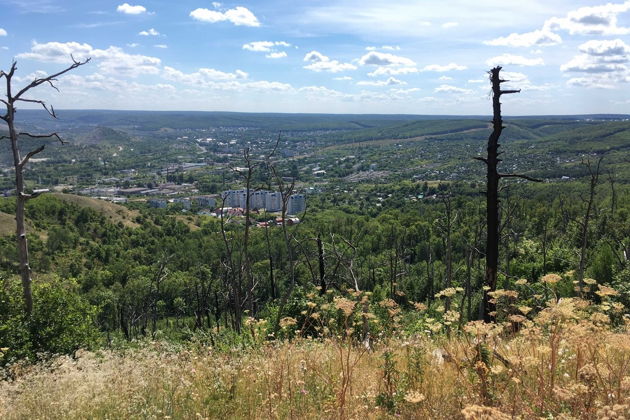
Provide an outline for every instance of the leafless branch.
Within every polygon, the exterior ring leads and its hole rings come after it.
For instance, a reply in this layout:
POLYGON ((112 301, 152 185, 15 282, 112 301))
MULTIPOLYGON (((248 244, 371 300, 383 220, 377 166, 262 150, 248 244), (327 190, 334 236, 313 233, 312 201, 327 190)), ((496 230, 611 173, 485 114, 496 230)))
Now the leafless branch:
POLYGON ((40 100, 37 100, 21 98, 18 98, 14 101, 19 101, 31 103, 36 103, 41 105, 50 116, 56 119, 57 117, 53 106, 51 104, 50 108, 50 110, 48 106, 44 101, 40 100))
POLYGON ((33 138, 51 138, 53 137, 57 139, 62 145, 67 144, 57 133, 54 133, 42 135, 35 135, 25 132, 21 132, 17 135, 20 136, 25 136, 33 138))
MULTIPOLYGON (((66 68, 52 75, 42 78, 36 79, 22 89, 14 96, 14 100, 18 100, 25 93, 31 89, 40 85, 44 83, 50 83, 55 80, 59 76, 64 74, 76 68, 88 63, 91 59, 90 57, 83 61, 77 60, 71 55, 72 61, 73 59, 73 64, 66 68)), ((9 78, 14 71, 15 67, 15 63, 14 62, 9 78)))
POLYGON ((18 164, 18 168, 23 168, 29 160, 30 158, 39 153, 43 151, 45 147, 45 145, 41 145, 40 147, 29 152, 18 164))

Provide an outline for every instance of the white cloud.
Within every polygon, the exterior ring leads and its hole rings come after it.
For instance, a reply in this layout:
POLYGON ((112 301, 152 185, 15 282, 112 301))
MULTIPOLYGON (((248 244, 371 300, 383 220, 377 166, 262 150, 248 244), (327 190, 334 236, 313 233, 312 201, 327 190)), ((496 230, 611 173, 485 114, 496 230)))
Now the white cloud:
POLYGON ((275 59, 277 59, 287 57, 287 53, 283 51, 279 52, 272 52, 265 55, 266 58, 275 59))
POLYGON ((443 84, 433 90, 437 93, 443 92, 441 93, 467 94, 469 94, 473 92, 473 91, 469 89, 461 88, 455 86, 444 84, 443 84))
POLYGON ((144 6, 138 5, 131 5, 127 3, 125 3, 121 5, 118 5, 116 10, 121 13, 125 14, 136 15, 140 14, 148 12, 147 11, 147 10, 144 6))
POLYGON ((567 81, 567 85, 574 87, 605 89, 619 89, 619 84, 626 83, 630 83, 630 75, 626 72, 617 72, 615 73, 598 73, 588 74, 583 77, 572 78, 567 81))
POLYGON ((450 63, 446 65, 440 65, 434 64, 423 67, 422 71, 444 72, 451 71, 459 71, 467 69, 467 67, 465 66, 459 65, 455 63, 450 63))
POLYGON ((154 47, 157 48, 163 49, 167 49, 169 47, 165 44, 155 44, 154 47))
POLYGON ((357 68, 353 64, 347 63, 342 63, 336 60, 332 60, 328 57, 322 54, 317 51, 311 51, 305 55, 303 61, 311 63, 303 67, 307 69, 318 72, 323 71, 334 73, 349 70, 354 70, 357 68))
POLYGON ((562 38, 557 34, 547 29, 543 29, 541 30, 537 30, 523 34, 513 33, 505 37, 501 37, 488 41, 484 41, 484 44, 495 46, 520 47, 545 46, 549 46, 562 43, 562 38))
MULTIPOLYGON (((607 62, 604 60, 598 60, 586 54, 582 54, 575 57, 567 63, 560 67, 561 71, 568 72, 602 73, 624 71, 627 69, 625 65, 617 62, 607 62)), ((624 63, 628 59, 624 58, 624 63)))
POLYGON ((398 46, 384 45, 379 47, 377 46, 369 46, 365 48, 368 51, 375 51, 381 49, 381 50, 396 51, 400 50, 400 46, 398 46))
POLYGON ((129 43, 127 44, 126 45, 131 48, 135 48, 141 45, 137 43, 129 43))
POLYGON ((228 21, 238 26, 260 27, 260 23, 254 14, 248 9, 242 6, 238 6, 233 9, 230 9, 224 12, 220 12, 215 10, 211 10, 204 8, 198 8, 190 12, 191 17, 196 20, 209 23, 215 23, 224 21, 228 21))
POLYGON ((138 35, 145 36, 159 36, 160 34, 158 31, 153 28, 150 28, 150 29, 139 32, 138 35))
POLYGON ((399 75, 410 74, 420 72, 416 67, 397 67, 399 68, 382 66, 377 68, 372 72, 368 73, 368 76, 373 77, 388 75, 399 75))
POLYGON ((262 81, 257 81, 253 82, 250 82, 244 85, 249 89, 252 89, 270 91, 287 91, 292 90, 292 86, 289 84, 280 82, 262 81))
POLYGON ((378 81, 361 81, 357 82, 357 85, 370 86, 378 86, 376 87, 385 86, 404 85, 407 83, 405 82, 397 79, 393 77, 391 77, 386 80, 378 81))
POLYGON ((0 36, 7 36, 8 34, 6 30, 2 28, 0 28, 0 36))
POLYGON ((446 29, 456 27, 460 24, 457 22, 446 22, 442 24, 441 27, 446 29))
POLYGON ((266 58, 275 59, 283 58, 287 56, 287 53, 284 51, 278 51, 278 47, 283 48, 289 47, 292 45, 284 41, 255 41, 243 45, 242 47, 243 49, 255 52, 268 52, 265 56, 266 58))
POLYGON ((439 80, 444 81, 448 81, 453 80, 453 78, 448 76, 447 76, 444 75, 439 77, 439 80))
POLYGON ((571 60, 560 67, 562 72, 584 73, 584 76, 569 79, 567 82, 568 86, 577 87, 607 89, 618 88, 620 84, 630 82, 630 70, 627 64, 629 62, 630 48, 625 42, 619 39, 612 40, 590 40, 580 45, 579 49, 582 53, 572 58, 571 60))
POLYGON ((618 26, 618 19, 617 15, 630 10, 630 0, 623 3, 608 3, 604 5, 589 7, 583 7, 568 13, 566 17, 560 18, 555 17, 546 21, 544 25, 544 29, 556 30, 560 29, 568 31, 571 34, 590 34, 613 35, 624 35, 630 33, 630 28, 618 26))
POLYGON ((125 53, 121 48, 112 46, 106 49, 96 49, 86 43, 70 42, 64 43, 56 42, 40 43, 34 42, 31 47, 31 51, 23 53, 17 55, 17 58, 31 59, 45 62, 68 63, 71 59, 71 55, 76 59, 82 60, 91 57, 94 63, 98 65, 99 69, 105 73, 124 75, 135 77, 141 74, 158 74, 161 61, 159 58, 141 55, 125 53))
POLYGON ((342 77, 337 77, 333 78, 334 80, 343 81, 348 81, 353 79, 352 77, 348 76, 340 76, 342 77))
POLYGON ((415 62, 409 58, 398 56, 388 53, 382 53, 380 52, 372 51, 362 56, 359 60, 359 64, 364 65, 387 66, 406 66, 408 67, 415 66, 415 62))
POLYGON ((589 55, 598 56, 624 56, 630 54, 630 47, 623 41, 619 39, 613 40, 591 40, 584 43, 579 46, 580 51, 589 55))
POLYGON ((201 68, 193 73, 184 73, 172 67, 165 66, 162 73, 163 77, 169 80, 181 82, 193 85, 207 85, 212 82, 221 81, 230 81, 248 78, 248 74, 241 70, 236 70, 232 73, 225 72, 210 68, 201 68))
POLYGON ((488 82, 488 79, 470 79, 466 82, 468 83, 473 84, 485 83, 488 82))
POLYGON ((509 54, 505 54, 488 59, 485 63, 489 66, 504 65, 529 66, 535 66, 544 65, 544 62, 542 58, 528 58, 521 56, 509 54))

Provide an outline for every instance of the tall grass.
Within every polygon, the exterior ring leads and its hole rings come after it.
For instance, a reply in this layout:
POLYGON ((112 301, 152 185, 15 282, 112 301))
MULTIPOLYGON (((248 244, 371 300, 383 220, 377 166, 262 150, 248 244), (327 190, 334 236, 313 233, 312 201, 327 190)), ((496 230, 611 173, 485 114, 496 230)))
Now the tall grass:
MULTIPOLYGON (((564 419, 630 419, 630 323, 619 314, 614 329, 611 324, 612 310, 622 310, 577 299, 550 300, 549 306, 530 319, 521 315, 512 315, 512 319, 500 324, 468 323, 459 331, 436 335, 429 333, 392 337, 369 346, 353 339, 351 333, 334 335, 321 339, 297 337, 250 347, 218 350, 201 345, 175 349, 166 343, 152 343, 140 349, 124 351, 81 352, 75 358, 59 357, 46 364, 12 367, 11 378, 0 382, 0 419, 152 418, 193 419, 334 419, 338 418, 517 419, 545 418, 564 419)), ((349 316, 356 308, 346 302, 339 309, 349 316)))

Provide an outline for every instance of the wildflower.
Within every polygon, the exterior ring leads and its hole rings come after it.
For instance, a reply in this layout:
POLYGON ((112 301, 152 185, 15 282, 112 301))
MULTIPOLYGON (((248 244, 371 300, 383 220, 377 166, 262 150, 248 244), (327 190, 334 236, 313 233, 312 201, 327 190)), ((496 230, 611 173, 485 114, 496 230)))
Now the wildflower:
POLYGON ((558 275, 556 274, 551 273, 553 274, 548 274, 542 277, 541 280, 544 284, 545 283, 552 285, 558 283, 558 282, 563 279, 558 275))
POLYGON ((306 304, 309 308, 313 308, 317 306, 314 302, 309 301, 309 302, 306 303, 306 304))
POLYGON ((523 278, 520 279, 515 282, 516 285, 524 285, 528 283, 527 279, 523 278))
POLYGON ((348 317, 352 314, 353 311, 356 303, 346 298, 340 297, 338 297, 334 299, 335 306, 344 313, 345 316, 348 317))
POLYGON ((598 285, 599 291, 595 292, 598 295, 602 297, 609 296, 613 296, 618 295, 618 292, 612 288, 602 285, 598 285))
POLYGON ((425 311, 427 308, 428 307, 424 304, 422 303, 415 303, 413 304, 416 310, 421 311, 425 311))
POLYGON ((593 285, 597 283, 595 279, 589 278, 584 278, 583 281, 586 284, 593 285))
POLYGON ((285 317, 280 320, 280 327, 284 329, 284 328, 288 328, 292 326, 297 324, 297 320, 295 318, 289 317, 285 317))
POLYGON ((519 305, 518 310, 525 315, 527 315, 532 309, 531 307, 525 306, 520 306, 519 305))
POLYGON ((425 400, 426 398, 424 395, 416 391, 411 391, 404 397, 405 401, 406 401, 412 404, 417 404, 425 400))

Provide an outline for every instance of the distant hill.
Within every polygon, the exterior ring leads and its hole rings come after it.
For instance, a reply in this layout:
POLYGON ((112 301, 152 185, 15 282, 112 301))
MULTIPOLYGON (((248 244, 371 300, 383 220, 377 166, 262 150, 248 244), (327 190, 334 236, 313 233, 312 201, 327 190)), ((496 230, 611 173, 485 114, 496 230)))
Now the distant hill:
POLYGON ((99 126, 83 135, 79 135, 73 138, 73 143, 82 144, 128 144, 132 139, 127 133, 107 127, 99 126))

